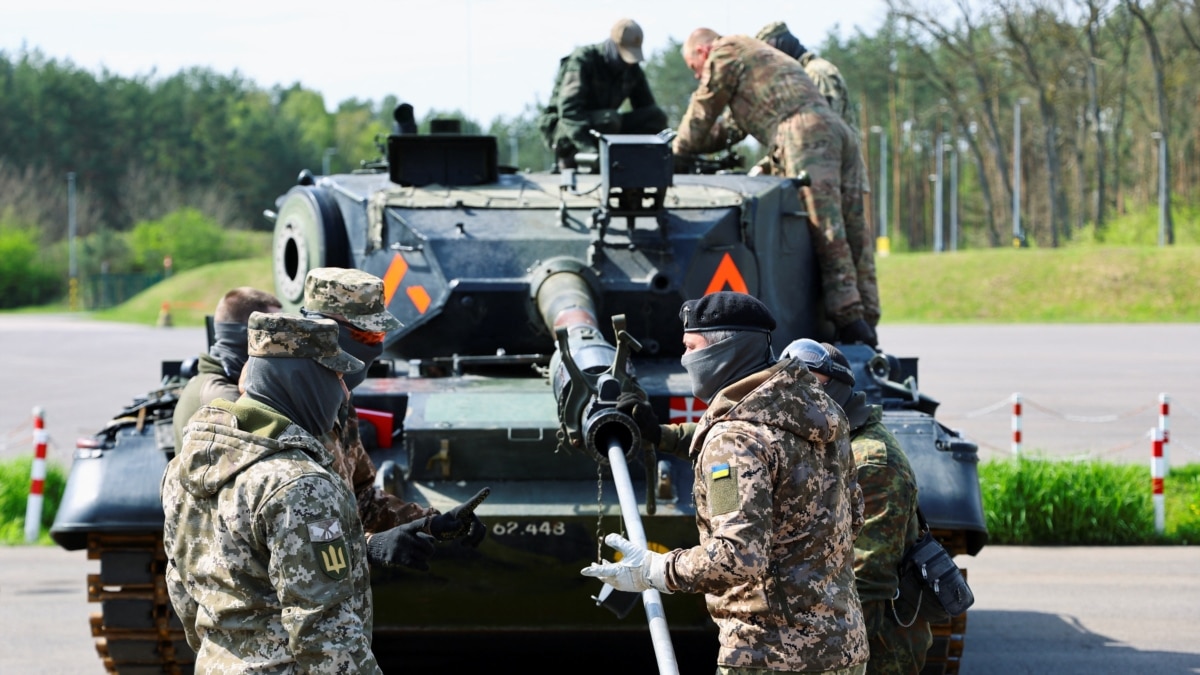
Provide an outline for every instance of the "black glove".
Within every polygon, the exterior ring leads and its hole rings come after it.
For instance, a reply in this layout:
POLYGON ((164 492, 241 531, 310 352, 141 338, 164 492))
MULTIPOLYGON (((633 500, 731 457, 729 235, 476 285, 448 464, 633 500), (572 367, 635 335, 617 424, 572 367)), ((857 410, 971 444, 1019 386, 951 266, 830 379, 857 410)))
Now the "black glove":
POLYGON ((616 409, 630 416, 636 424, 644 440, 657 447, 662 438, 662 431, 655 414, 644 392, 638 390, 622 392, 618 397, 616 409))
POLYGON ((838 341, 845 343, 854 343, 858 342, 866 344, 872 347, 877 347, 878 340, 874 329, 863 319, 856 319, 838 329, 838 341))
POLYGON ((477 507, 490 495, 490 487, 484 487, 472 499, 457 506, 445 513, 433 517, 429 526, 430 533, 439 541, 449 541, 463 536, 463 543, 473 547, 478 546, 486 535, 486 527, 474 512, 477 507))
POLYGON ((423 518, 373 535, 367 541, 367 557, 370 564, 385 567, 396 567, 403 566, 426 572, 429 568, 428 561, 435 549, 433 536, 422 531, 425 519, 423 518))

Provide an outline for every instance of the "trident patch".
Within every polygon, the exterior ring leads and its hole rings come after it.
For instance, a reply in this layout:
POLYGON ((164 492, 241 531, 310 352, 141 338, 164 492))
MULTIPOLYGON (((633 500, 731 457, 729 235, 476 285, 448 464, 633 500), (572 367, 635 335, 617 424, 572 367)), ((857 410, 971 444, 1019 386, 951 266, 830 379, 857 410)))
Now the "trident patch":
POLYGON ((336 517, 307 524, 310 541, 316 554, 321 568, 328 576, 336 580, 341 580, 347 577, 349 569, 347 548, 344 539, 344 532, 340 522, 336 517))

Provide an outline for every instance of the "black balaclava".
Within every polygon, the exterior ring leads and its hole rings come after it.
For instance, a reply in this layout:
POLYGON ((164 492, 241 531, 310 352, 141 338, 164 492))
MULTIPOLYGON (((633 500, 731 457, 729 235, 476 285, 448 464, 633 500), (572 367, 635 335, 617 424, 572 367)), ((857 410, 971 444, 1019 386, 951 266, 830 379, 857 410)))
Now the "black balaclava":
POLYGON ((364 363, 364 367, 356 372, 343 374, 343 379, 347 388, 351 391, 366 379, 368 368, 383 352, 383 344, 367 345, 355 340, 346 326, 339 324, 339 336, 338 340, 340 348, 364 363))
POLYGON ((333 428, 341 405, 346 400, 342 385, 338 380, 337 373, 308 358, 267 358, 255 357, 249 359, 245 367, 244 390, 247 396, 276 410, 318 438, 333 428))
POLYGON ((227 377, 235 382, 239 377, 248 357, 247 327, 246 323, 230 322, 218 322, 214 324, 215 343, 209 348, 209 356, 221 362, 227 377))
POLYGON ((807 52, 806 47, 789 31, 781 35, 775 36, 768 41, 772 46, 781 51, 798 60, 807 52))
POLYGON ((719 391, 730 384, 770 366, 774 361, 769 334, 755 331, 737 331, 732 337, 685 354, 681 358, 681 364, 689 374, 694 395, 709 404, 719 391))
POLYGON ((857 430, 865 424, 871 412, 871 408, 866 402, 866 394, 862 392, 854 392, 852 386, 832 377, 827 383, 823 385, 826 392, 844 411, 850 423, 851 431, 857 430))

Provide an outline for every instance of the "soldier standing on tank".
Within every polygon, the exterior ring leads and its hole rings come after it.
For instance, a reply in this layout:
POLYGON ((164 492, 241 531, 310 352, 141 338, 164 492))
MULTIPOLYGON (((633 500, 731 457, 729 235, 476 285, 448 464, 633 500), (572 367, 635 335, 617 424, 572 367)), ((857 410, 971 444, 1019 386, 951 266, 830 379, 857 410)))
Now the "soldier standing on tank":
POLYGON ((348 393, 341 374, 360 371, 365 364, 338 348, 336 322, 293 315, 258 313, 251 314, 248 324, 248 358, 242 378, 245 393, 234 402, 218 399, 200 409, 189 422, 179 454, 169 463, 162 480, 167 589, 190 646, 197 652, 195 672, 244 672, 269 667, 276 672, 335 673, 381 673, 371 650, 373 614, 366 544, 352 494, 342 479, 328 469, 333 458, 316 438, 331 428, 348 393))
POLYGON ((835 673, 860 673, 868 655, 863 619, 853 577, 853 538, 861 521, 861 496, 856 485, 846 417, 799 360, 774 361, 769 338, 777 323, 764 304, 749 295, 720 291, 682 304, 685 353, 680 360, 690 376, 694 395, 709 404, 696 429, 690 452, 695 468, 694 498, 700 545, 659 555, 614 534, 607 535, 605 542, 624 555, 619 563, 596 563, 581 571, 622 591, 705 592, 708 608, 719 629, 718 673, 749 672, 753 669, 835 673))
POLYGON ((797 61, 758 40, 740 35, 723 37, 706 27, 691 32, 683 47, 683 58, 700 82, 692 96, 672 145, 676 155, 718 151, 750 134, 768 148, 773 175, 798 176, 803 170, 812 180, 811 188, 800 188, 802 197, 808 203, 814 246, 820 267, 825 310, 837 329, 838 341, 878 344, 872 321, 878 322, 878 306, 868 306, 871 294, 864 298, 859 285, 870 285, 870 279, 860 279, 846 231, 865 229, 862 194, 863 180, 858 141, 852 129, 834 112, 797 61), (720 118, 728 107, 730 120, 720 118))
MULTIPOLYGON (((757 38, 797 60, 831 106, 854 131, 855 137, 860 136, 851 116, 848 89, 840 70, 832 63, 809 50, 790 31, 784 22, 772 22, 759 31, 757 38)), ((858 289, 863 301, 865 319, 873 328, 877 326, 880 318, 880 304, 874 253, 875 246, 874 233, 865 218, 845 218, 845 234, 856 266, 858 289)), ((863 193, 869 192, 869 180, 860 146, 859 161, 863 193)))
POLYGON ((844 354, 831 344, 801 338, 788 346, 783 355, 801 360, 823 385, 827 393, 843 408, 850 422, 850 435, 858 479, 864 498, 864 524, 855 541, 855 579, 866 623, 870 654, 866 672, 870 675, 916 675, 921 672, 932 640, 930 624, 919 616, 899 616, 893 604, 899 584, 898 569, 905 552, 919 538, 918 491, 915 474, 896 438, 882 423, 881 406, 867 404, 863 392, 854 392, 854 375, 844 354))
POLYGON ((538 125, 549 148, 554 152, 559 170, 576 168, 575 153, 597 150, 597 141, 591 131, 607 134, 656 134, 667 127, 667 115, 656 103, 640 64, 644 59, 642 50, 643 34, 641 27, 631 19, 624 18, 614 23, 607 41, 580 47, 561 59, 549 103, 539 118, 538 125), (632 109, 626 113, 618 110, 626 100, 632 109))
POLYGON ((234 402, 240 395, 238 381, 243 367, 247 360, 247 321, 253 312, 275 313, 282 310, 281 302, 273 294, 251 287, 238 287, 229 291, 218 301, 213 316, 215 340, 207 352, 200 354, 197 365, 198 373, 189 380, 181 391, 173 413, 173 426, 176 450, 181 449, 183 431, 192 415, 201 407, 218 398, 234 402))
MULTIPOLYGON (((361 440, 358 413, 349 397, 341 407, 331 430, 320 438, 334 459, 333 470, 344 478, 356 496, 357 510, 367 537, 368 558, 372 564, 385 567, 403 566, 427 571, 429 558, 434 554, 434 541, 449 541, 460 537, 466 545, 477 546, 486 535, 486 528, 474 513, 475 508, 488 496, 489 489, 481 490, 474 498, 444 514, 401 499, 375 486, 376 469, 361 440)), ((341 349, 369 365, 381 355, 387 333, 403 325, 385 308, 382 279, 361 270, 325 267, 312 269, 305 278, 303 316, 335 320, 339 328, 338 342, 341 349)), ((353 390, 366 378, 364 370, 343 376, 348 389, 353 390)))

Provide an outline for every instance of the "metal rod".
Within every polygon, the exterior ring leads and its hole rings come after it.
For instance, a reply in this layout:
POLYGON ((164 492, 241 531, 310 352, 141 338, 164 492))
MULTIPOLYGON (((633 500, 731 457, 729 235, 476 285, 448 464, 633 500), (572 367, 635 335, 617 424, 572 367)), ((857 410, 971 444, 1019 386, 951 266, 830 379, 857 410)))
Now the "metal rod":
MULTIPOLYGON (((635 495, 624 455, 624 449, 615 437, 609 440, 607 453, 619 499, 622 515, 629 538, 633 543, 644 548, 648 546, 638 507, 638 501, 635 495)), ((679 671, 659 591, 654 588, 642 592, 642 597, 658 665, 659 675, 677 675, 679 671)))

